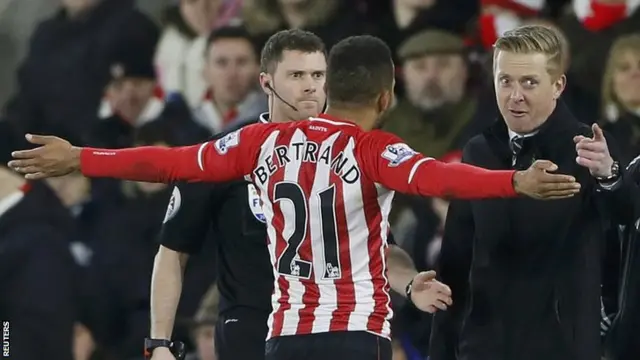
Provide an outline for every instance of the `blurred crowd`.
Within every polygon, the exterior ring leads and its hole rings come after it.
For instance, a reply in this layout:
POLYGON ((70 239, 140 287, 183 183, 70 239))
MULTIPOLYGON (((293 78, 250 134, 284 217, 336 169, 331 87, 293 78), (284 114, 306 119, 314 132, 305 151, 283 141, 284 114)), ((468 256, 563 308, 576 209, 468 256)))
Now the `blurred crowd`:
MULTIPOLYGON (((396 104, 387 115, 386 130, 398 135, 419 152, 450 162, 460 161, 460 150, 466 141, 496 119, 498 114, 492 84, 490 48, 498 35, 523 23, 543 23, 559 29, 569 42, 571 58, 567 69, 568 85, 562 99, 583 123, 599 123, 617 139, 628 161, 640 153, 640 0, 175 0, 158 24, 136 8, 134 0, 61 0, 59 12, 41 22, 31 36, 28 53, 16 73, 18 87, 14 96, 6 101, 0 114, 0 142, 8 142, 2 132, 40 133, 61 136, 78 145, 113 148, 147 145, 177 146, 197 143, 240 123, 252 120, 269 109, 265 94, 258 85, 260 49, 269 36, 281 29, 302 28, 321 36, 328 48, 349 35, 372 34, 382 38, 394 52, 398 78, 396 104)), ((150 277, 157 245, 155 240, 165 214, 171 189, 167 185, 86 179, 78 174, 23 186, 24 200, 10 218, 2 215, 15 199, 6 199, 12 184, 3 180, 5 158, 0 166, 0 299, 0 320, 11 319, 16 332, 12 341, 27 341, 38 347, 38 339, 17 339, 20 327, 42 329, 31 333, 58 341, 60 353, 49 354, 48 359, 70 359, 63 354, 72 348, 74 359, 139 359, 149 328, 150 277), (3 258, 3 240, 10 236, 21 238, 21 258, 3 258), (1 313, 9 307, 17 312, 1 313)), ((211 242, 188 264, 174 337, 186 340, 193 359, 214 360, 213 325, 216 319, 216 254, 211 242)), ((396 241, 410 253, 419 270, 435 268, 448 201, 398 196, 391 219, 396 241)), ((430 316, 405 308, 399 299, 394 324, 394 360, 423 359, 428 349, 430 316)), ((604 284, 605 288, 615 289, 617 284, 604 284)))

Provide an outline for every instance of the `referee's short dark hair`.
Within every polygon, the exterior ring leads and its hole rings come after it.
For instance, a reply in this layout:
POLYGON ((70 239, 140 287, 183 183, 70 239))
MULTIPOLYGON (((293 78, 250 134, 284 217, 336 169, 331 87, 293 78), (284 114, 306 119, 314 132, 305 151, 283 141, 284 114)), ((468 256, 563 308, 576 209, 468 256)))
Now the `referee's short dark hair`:
POLYGON ((326 84, 329 103, 337 103, 364 106, 372 104, 380 94, 386 91, 393 91, 394 75, 394 66, 390 49, 382 40, 373 36, 365 35, 346 38, 335 45, 329 53, 327 77, 326 84))
POLYGON ((326 48, 324 43, 318 36, 311 32, 298 29, 291 29, 277 32, 269 38, 262 49, 260 63, 260 71, 266 73, 273 74, 277 68, 277 64, 282 61, 284 51, 299 51, 305 53, 309 53, 322 52, 326 57, 326 48))
POLYGON ((244 40, 248 42, 252 47, 257 55, 257 50, 254 44, 253 38, 244 26, 233 26, 225 26, 215 29, 211 32, 207 38, 205 50, 205 54, 207 54, 212 44, 218 40, 231 39, 244 40))

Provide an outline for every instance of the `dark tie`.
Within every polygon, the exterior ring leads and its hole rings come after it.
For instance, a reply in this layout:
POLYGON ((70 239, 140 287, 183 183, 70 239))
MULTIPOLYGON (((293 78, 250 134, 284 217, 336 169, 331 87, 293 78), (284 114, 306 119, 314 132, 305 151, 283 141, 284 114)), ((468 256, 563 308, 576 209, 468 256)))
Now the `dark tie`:
POLYGON ((510 146, 513 154, 516 158, 519 155, 523 148, 525 137, 521 136, 516 136, 510 140, 510 146))
POLYGON ((510 146, 512 153, 512 166, 518 168, 521 166, 517 166, 519 157, 521 154, 524 144, 524 142, 525 138, 521 136, 516 136, 510 140, 510 146))

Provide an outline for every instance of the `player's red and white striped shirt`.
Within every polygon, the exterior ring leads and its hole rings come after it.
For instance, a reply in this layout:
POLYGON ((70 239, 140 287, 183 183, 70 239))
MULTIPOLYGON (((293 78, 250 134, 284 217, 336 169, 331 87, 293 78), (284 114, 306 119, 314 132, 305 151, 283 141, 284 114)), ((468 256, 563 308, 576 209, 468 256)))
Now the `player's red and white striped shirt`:
POLYGON ((141 148, 120 150, 86 149, 82 152, 82 172, 88 176, 116 177, 130 180, 167 182, 178 180, 228 182, 244 177, 253 181, 259 191, 268 225, 269 248, 274 269, 275 285, 268 337, 340 331, 366 331, 389 338, 392 313, 386 271, 385 251, 387 247, 388 216, 395 191, 426 196, 454 196, 464 198, 509 197, 516 195, 512 183, 513 171, 488 171, 462 164, 446 164, 418 154, 393 135, 380 131, 365 132, 356 124, 323 115, 319 118, 284 124, 260 124, 250 125, 213 142, 182 148, 141 148))

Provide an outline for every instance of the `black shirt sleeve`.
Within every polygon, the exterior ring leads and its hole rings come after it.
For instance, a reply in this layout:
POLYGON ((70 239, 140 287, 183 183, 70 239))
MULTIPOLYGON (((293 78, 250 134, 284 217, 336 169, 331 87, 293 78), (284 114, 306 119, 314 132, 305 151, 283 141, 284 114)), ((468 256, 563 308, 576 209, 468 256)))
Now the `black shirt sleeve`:
POLYGON ((203 183, 186 183, 182 182, 175 185, 173 191, 161 229, 159 239, 160 244, 170 249, 180 252, 191 254, 197 253, 201 248, 212 225, 212 220, 215 216, 213 207, 214 201, 215 188, 213 184, 203 183))

